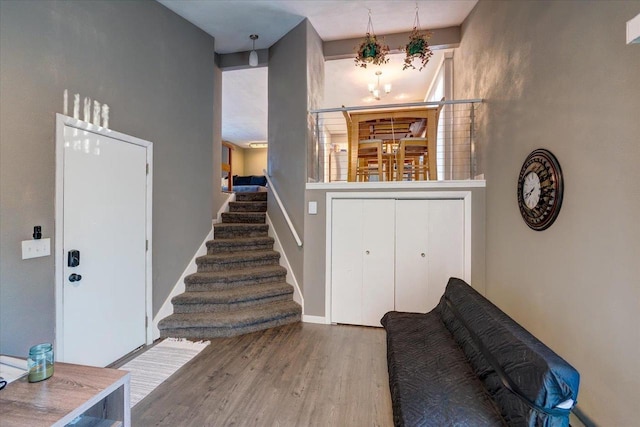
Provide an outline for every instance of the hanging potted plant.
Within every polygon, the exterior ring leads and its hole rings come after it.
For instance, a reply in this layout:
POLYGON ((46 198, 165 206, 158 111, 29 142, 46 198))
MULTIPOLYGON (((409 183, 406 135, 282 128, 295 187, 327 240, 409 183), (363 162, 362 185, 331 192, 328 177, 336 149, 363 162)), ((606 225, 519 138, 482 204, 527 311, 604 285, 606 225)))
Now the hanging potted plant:
POLYGON ((389 47, 382 42, 378 41, 377 37, 373 31, 373 28, 371 20, 371 13, 369 10, 369 18, 366 35, 364 40, 357 48, 357 55, 355 59, 355 64, 365 69, 369 64, 380 65, 387 63, 389 59, 386 56, 389 51, 389 47))
POLYGON ((419 59, 421 64, 419 70, 420 71, 424 68, 433 54, 428 44, 428 40, 430 39, 431 33, 427 31, 421 32, 420 27, 417 6, 416 8, 416 13, 414 22, 414 26, 409 38, 409 41, 404 48, 406 55, 404 61, 403 71, 408 68, 417 69, 413 64, 415 59, 419 59))
POLYGON ((386 56, 389 51, 389 47, 378 41, 376 35, 372 35, 367 33, 364 40, 357 49, 357 56, 355 60, 356 65, 365 68, 370 64, 377 65, 381 65, 387 63, 389 59, 386 56))

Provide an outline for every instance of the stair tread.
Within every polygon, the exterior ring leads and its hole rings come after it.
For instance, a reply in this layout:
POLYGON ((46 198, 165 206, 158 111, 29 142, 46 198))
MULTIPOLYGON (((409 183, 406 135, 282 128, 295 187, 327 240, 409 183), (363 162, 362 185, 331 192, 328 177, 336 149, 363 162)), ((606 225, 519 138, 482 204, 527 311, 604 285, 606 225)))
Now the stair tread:
POLYGON ((267 236, 257 236, 255 237, 248 237, 226 238, 217 238, 213 240, 207 241, 207 246, 214 246, 218 244, 222 245, 227 244, 244 245, 248 244, 265 243, 274 243, 274 238, 267 236))
POLYGON ((225 212, 221 214, 222 223, 231 224, 264 224, 266 221, 266 212, 225 212))
POLYGON ((243 192, 239 193, 236 193, 236 201, 266 201, 268 193, 266 192, 243 192))
POLYGON ((225 238, 247 237, 258 236, 267 236, 269 229, 269 225, 263 222, 259 223, 244 222, 240 223, 230 223, 222 222, 214 225, 214 239, 225 238))
POLYGON ((267 211, 268 206, 266 201, 236 201, 229 203, 229 212, 259 212, 263 213, 267 211))
POLYGON ((214 228, 218 228, 231 227, 229 228, 238 227, 244 227, 259 228, 263 228, 268 227, 268 224, 262 223, 216 223, 218 224, 214 224, 214 228))
POLYGON ((258 198, 259 199, 251 199, 237 200, 234 202, 232 203, 251 203, 257 205, 255 206, 260 206, 257 204, 266 204, 267 202, 267 200, 266 199, 262 199, 262 200, 258 198))
POLYGON ((246 279, 257 276, 264 275, 274 275, 287 274, 287 269, 279 265, 270 265, 268 266, 260 266, 249 268, 245 268, 237 270, 218 271, 206 272, 196 272, 185 277, 185 281, 192 283, 207 282, 214 281, 217 279, 225 279, 225 281, 232 281, 240 279, 246 279))
POLYGON ((241 260, 250 260, 268 258, 279 258, 280 256, 279 252, 272 250, 254 250, 250 251, 226 252, 213 254, 209 254, 198 257, 195 262, 197 262, 232 261, 240 259, 241 260))
POLYGON ((272 302, 266 304, 253 306, 236 310, 224 312, 188 313, 175 313, 160 321, 159 329, 195 328, 227 328, 231 329, 249 325, 258 324, 285 317, 300 315, 301 311, 301 306, 292 300, 272 302))
POLYGON ((198 328, 165 328, 160 331, 162 338, 183 338, 197 340, 206 340, 214 338, 231 337, 260 331, 294 323, 299 323, 301 320, 301 314, 297 314, 250 325, 245 325, 233 328, 206 327, 198 328))
POLYGON ((264 216, 267 214, 264 212, 252 211, 238 212, 234 212, 228 211, 230 212, 223 212, 222 215, 233 216, 264 216))
POLYGON ((285 282, 275 282, 263 284, 242 286, 237 288, 229 288, 213 291, 188 291, 177 296, 172 299, 172 304, 201 304, 224 303, 242 302, 243 301, 252 300, 289 293, 293 293, 293 287, 285 282))
POLYGON ((241 201, 235 200, 237 201, 228 202, 231 204, 266 204, 267 202, 266 200, 262 201, 261 200, 245 201, 241 201))
POLYGON ((211 254, 227 252, 227 253, 243 251, 249 251, 272 250, 274 246, 274 241, 270 240, 250 241, 238 241, 234 239, 230 239, 223 241, 213 242, 207 243, 207 253, 211 254))

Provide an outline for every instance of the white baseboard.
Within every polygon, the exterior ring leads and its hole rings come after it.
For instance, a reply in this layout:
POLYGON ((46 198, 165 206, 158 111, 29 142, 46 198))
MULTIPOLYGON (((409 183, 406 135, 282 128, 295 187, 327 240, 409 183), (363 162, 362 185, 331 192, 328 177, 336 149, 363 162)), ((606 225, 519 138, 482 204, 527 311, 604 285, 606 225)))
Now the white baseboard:
POLYGON ((322 316, 304 315, 303 313, 302 318, 302 322, 306 323, 321 324, 329 324, 327 321, 326 317, 322 316))
POLYGON ((274 250, 281 254, 280 261, 280 265, 287 269, 287 274, 286 281, 294 286, 294 291, 293 300, 300 304, 304 312, 304 298, 296 278, 292 271, 292 269, 285 252, 282 247, 279 239, 268 214, 266 216, 267 223, 269 227, 268 235, 274 238, 274 250))
POLYGON ((170 300, 175 296, 185 292, 185 287, 184 280, 187 275, 197 272, 196 258, 206 254, 207 252, 206 242, 213 239, 213 227, 212 229, 202 243, 178 280, 174 287, 164 302, 160 310, 153 319, 153 339, 155 340, 160 337, 160 332, 158 328, 158 324, 160 320, 172 314, 173 314, 173 306, 170 300))
POLYGON ((222 222, 222 218, 221 217, 222 213, 230 211, 229 210, 229 203, 235 201, 236 199, 236 193, 227 193, 227 198, 218 211, 217 214, 216 218, 212 220, 212 224, 220 223, 222 222))

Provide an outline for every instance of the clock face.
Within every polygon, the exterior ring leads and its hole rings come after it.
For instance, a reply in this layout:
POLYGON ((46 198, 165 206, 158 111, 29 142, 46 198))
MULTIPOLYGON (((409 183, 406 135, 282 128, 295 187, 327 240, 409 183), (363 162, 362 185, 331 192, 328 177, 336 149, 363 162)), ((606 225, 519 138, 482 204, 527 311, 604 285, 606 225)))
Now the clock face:
POLYGON ((526 224, 534 230, 540 231, 550 227, 557 217, 561 206, 563 194, 563 178, 559 163, 553 154, 547 150, 539 149, 529 154, 522 167, 518 180, 518 188, 517 193, 520 212, 526 224))
POLYGON ((524 180, 522 192, 522 196, 526 205, 530 209, 534 209, 537 205, 539 201, 540 197, 540 177, 534 172, 529 172, 526 176, 524 180))

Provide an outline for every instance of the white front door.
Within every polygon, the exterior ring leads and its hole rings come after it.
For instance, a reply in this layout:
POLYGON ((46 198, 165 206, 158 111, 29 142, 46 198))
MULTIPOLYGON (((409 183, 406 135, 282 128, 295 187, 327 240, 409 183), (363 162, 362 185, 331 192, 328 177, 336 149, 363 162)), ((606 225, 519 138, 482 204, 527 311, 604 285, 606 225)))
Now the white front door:
POLYGON ((147 156, 149 147, 129 142, 108 131, 104 132, 91 126, 74 126, 65 123, 62 133, 64 140, 62 175, 63 185, 62 228, 61 269, 62 319, 58 319, 58 339, 62 341, 60 359, 66 362, 98 366, 106 366, 145 343, 146 339, 147 271, 147 213, 148 205, 147 156), (77 267, 68 257, 73 250, 80 254, 77 267))

